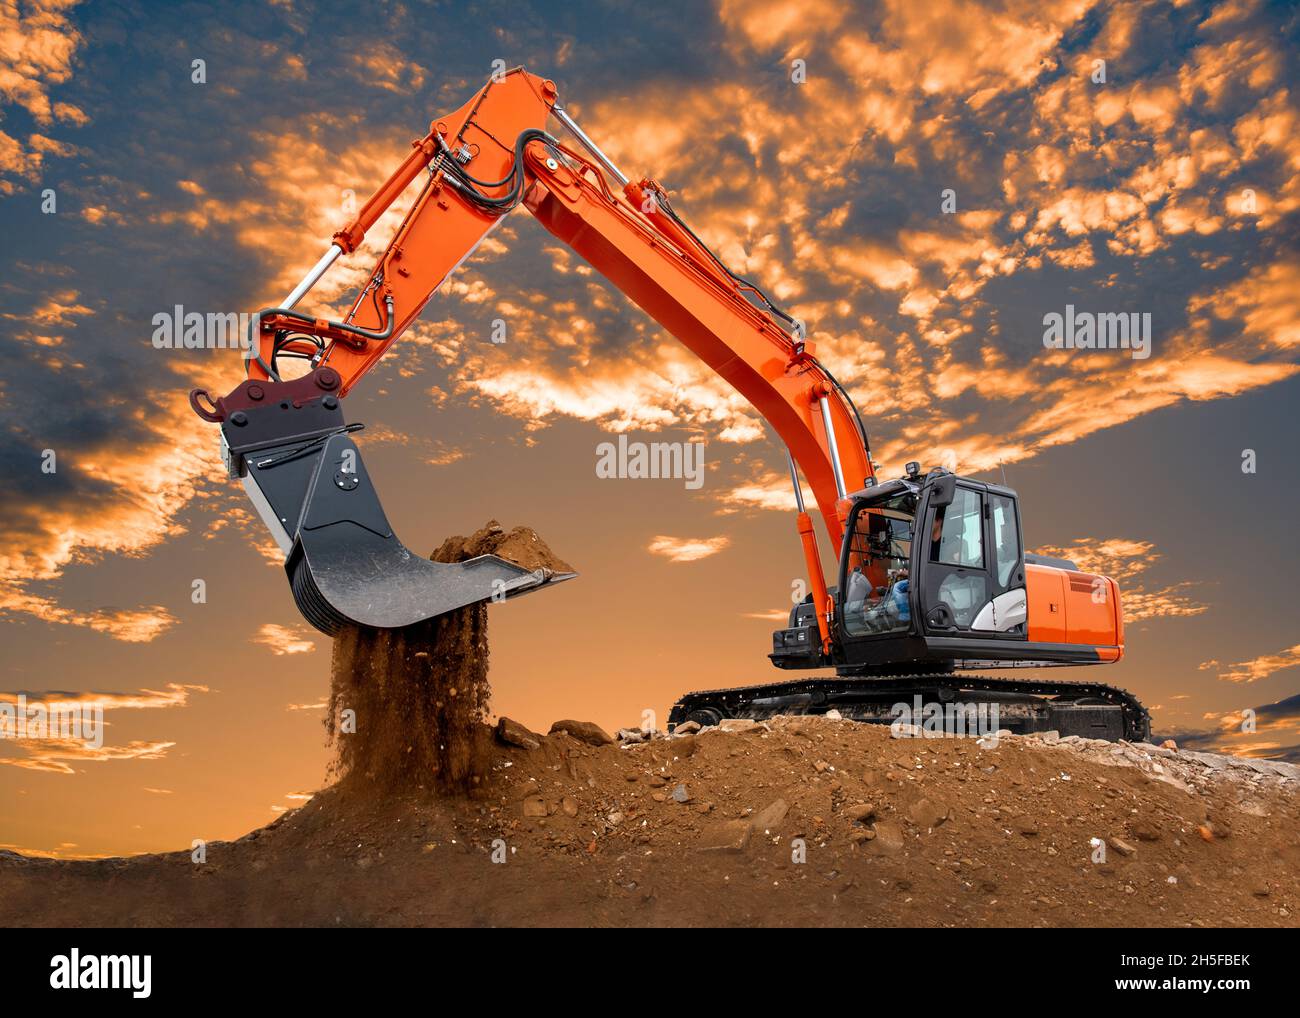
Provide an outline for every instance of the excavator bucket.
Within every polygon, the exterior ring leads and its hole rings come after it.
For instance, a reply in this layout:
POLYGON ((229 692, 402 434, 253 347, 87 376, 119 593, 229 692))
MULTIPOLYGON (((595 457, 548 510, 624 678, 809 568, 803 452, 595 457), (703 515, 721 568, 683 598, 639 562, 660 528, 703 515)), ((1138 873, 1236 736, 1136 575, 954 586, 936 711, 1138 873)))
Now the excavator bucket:
POLYGON ((530 570, 490 554, 459 563, 438 563, 410 552, 393 533, 351 434, 360 426, 344 424, 339 400, 331 395, 309 399, 264 400, 268 383, 246 382, 222 402, 223 455, 231 476, 241 478, 254 505, 287 557, 285 564, 295 601, 306 621, 330 636, 349 625, 397 629, 479 601, 501 601, 547 587, 577 575, 542 568, 530 570))

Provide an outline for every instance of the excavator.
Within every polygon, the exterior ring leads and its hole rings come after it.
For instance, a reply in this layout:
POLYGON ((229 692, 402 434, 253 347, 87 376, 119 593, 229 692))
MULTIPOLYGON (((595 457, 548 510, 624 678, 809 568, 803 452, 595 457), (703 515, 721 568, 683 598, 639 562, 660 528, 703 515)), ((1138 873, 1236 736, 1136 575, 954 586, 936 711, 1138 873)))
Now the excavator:
POLYGON ((1024 551, 1018 495, 1008 487, 909 462, 902 477, 879 479, 863 415, 806 338, 806 328, 755 284, 732 271, 683 220, 658 181, 627 178, 561 106, 556 84, 520 68, 497 74, 457 110, 438 119, 289 295, 252 318, 244 381, 223 397, 192 389, 190 405, 203 419, 220 425, 222 457, 280 546, 295 603, 309 624, 331 636, 348 626, 398 629, 481 600, 499 602, 560 584, 574 574, 525 569, 491 554, 453 565, 413 555, 393 533, 353 438, 362 425, 345 421, 341 402, 413 323, 437 289, 513 208, 521 206, 752 403, 785 445, 809 591, 774 636, 769 661, 782 671, 811 673, 754 686, 687 693, 672 708, 668 727, 788 714, 827 714, 868 722, 898 722, 900 704, 920 707, 913 720, 992 715, 999 730, 1139 741, 1149 738, 1149 714, 1126 690, 1094 682, 1044 678, 1053 668, 1118 662, 1124 654, 1122 607, 1115 580, 1024 551), (306 313, 298 305, 337 259, 356 252, 381 215, 423 174, 423 184, 391 241, 341 321, 306 313), (837 575, 825 576, 817 533, 802 490, 803 473, 838 567, 837 575), (294 375, 285 361, 305 361, 294 375))

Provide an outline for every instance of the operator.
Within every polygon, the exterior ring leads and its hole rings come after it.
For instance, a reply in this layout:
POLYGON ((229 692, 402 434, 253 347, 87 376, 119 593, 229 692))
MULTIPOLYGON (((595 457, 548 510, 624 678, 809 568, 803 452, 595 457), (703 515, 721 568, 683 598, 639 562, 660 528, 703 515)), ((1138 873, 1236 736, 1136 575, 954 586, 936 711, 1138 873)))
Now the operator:
POLYGON ((895 578, 890 590, 890 595, 898 622, 906 624, 910 622, 910 604, 909 595, 910 585, 908 568, 904 567, 894 571, 895 578))

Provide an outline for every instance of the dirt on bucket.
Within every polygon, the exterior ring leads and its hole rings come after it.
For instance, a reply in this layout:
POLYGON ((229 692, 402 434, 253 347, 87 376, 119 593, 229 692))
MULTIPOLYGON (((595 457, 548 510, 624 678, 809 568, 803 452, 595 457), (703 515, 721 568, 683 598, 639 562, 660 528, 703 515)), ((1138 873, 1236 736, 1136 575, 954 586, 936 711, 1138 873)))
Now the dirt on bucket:
MULTIPOLYGON (((426 789, 447 793, 470 793, 480 786, 488 765, 492 735, 485 725, 490 694, 487 603, 480 602, 398 630, 351 627, 337 634, 333 648, 329 707, 325 720, 329 740, 336 747, 332 772, 351 787, 361 782, 379 791, 426 789)), ((521 526, 507 531, 493 519, 469 537, 448 537, 430 558, 437 562, 457 562, 492 553, 528 569, 546 568, 558 572, 572 571, 531 528, 521 526)))

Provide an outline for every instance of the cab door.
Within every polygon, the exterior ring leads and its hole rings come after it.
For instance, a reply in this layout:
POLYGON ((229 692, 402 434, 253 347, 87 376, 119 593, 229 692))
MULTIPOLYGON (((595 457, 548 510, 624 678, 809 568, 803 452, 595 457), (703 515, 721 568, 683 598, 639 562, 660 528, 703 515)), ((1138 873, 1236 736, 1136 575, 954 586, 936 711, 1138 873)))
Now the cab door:
POLYGON ((990 559, 991 598, 971 624, 972 633, 987 634, 1009 639, 1027 639, 1027 623, 1028 605, 1025 567, 1017 497, 1014 492, 989 486, 984 493, 985 504, 986 538, 990 559))
POLYGON ((930 635, 973 636, 1006 639, 1025 639, 1026 608, 1023 556, 1015 493, 992 491, 977 482, 953 481, 928 498, 917 563, 921 584, 918 592, 924 631, 930 635))

